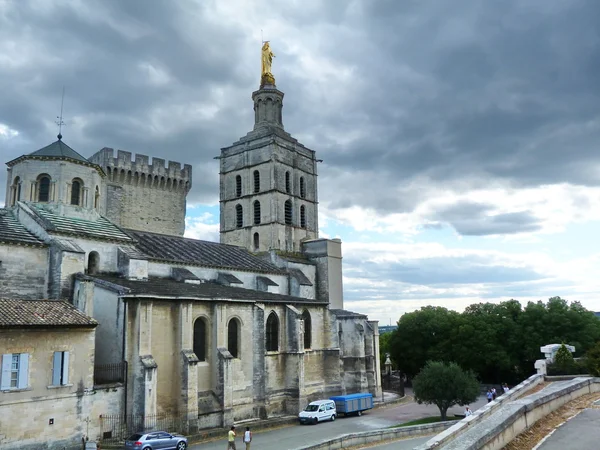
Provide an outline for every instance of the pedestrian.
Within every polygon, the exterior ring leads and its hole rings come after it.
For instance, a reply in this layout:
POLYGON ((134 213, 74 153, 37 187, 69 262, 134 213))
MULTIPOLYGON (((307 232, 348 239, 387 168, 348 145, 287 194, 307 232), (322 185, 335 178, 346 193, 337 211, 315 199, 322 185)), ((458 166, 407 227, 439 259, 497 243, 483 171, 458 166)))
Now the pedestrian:
POLYGON ((245 444, 245 446, 246 450, 250 450, 251 443, 252 439, 252 432, 251 432, 249 427, 246 427, 246 431, 244 433, 243 437, 243 441, 245 444))
POLYGON ((488 389, 487 394, 486 392, 486 396, 489 404, 492 400, 492 393, 491 389, 488 389))
POLYGON ((497 395, 495 387, 492 387, 491 389, 492 395, 492 399, 495 400, 497 395))
POLYGON ((473 414, 472 413, 472 412, 470 408, 468 407, 470 406, 466 406, 465 411, 465 417, 467 417, 473 414))
POLYGON ((228 433, 228 450, 236 450, 235 439, 236 434, 235 431, 235 426, 231 426, 231 428, 229 432, 228 433))
POLYGON ((504 394, 505 392, 506 394, 509 390, 509 388, 505 382, 502 386, 504 394))

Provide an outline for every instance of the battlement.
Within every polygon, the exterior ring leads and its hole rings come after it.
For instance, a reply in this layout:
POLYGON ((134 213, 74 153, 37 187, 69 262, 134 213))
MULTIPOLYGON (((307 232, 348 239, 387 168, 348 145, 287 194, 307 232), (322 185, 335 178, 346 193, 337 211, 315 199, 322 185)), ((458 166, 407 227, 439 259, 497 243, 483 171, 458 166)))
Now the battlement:
POLYGON ((107 174, 109 181, 120 183, 151 186, 160 188, 177 189, 182 188, 187 193, 191 187, 192 181, 192 165, 186 164, 182 167, 180 162, 168 161, 168 165, 165 165, 165 159, 153 157, 151 163, 149 155, 135 154, 132 160, 132 152, 117 150, 116 158, 114 149, 105 147, 90 157, 88 161, 100 165, 107 174))

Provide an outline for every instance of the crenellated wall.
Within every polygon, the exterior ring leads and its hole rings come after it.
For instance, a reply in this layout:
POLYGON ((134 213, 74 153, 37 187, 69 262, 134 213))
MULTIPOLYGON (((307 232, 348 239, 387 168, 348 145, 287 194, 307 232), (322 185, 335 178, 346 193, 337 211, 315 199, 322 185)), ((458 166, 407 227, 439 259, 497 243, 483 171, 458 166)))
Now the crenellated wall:
POLYGON ((107 217, 122 227, 171 235, 183 235, 185 228, 186 197, 192 185, 192 169, 190 165, 171 161, 166 166, 164 158, 152 158, 152 164, 149 156, 118 150, 116 156, 113 148, 103 148, 88 160, 100 165, 107 174, 105 186, 106 208, 107 217))

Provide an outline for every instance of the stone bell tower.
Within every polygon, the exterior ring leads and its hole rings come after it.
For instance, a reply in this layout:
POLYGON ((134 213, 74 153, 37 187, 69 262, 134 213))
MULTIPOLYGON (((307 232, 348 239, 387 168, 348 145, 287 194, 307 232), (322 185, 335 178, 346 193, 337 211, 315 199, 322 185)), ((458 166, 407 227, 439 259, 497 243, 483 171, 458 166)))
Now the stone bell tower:
POLYGON ((272 53, 268 41, 263 45, 261 85, 253 94, 255 123, 252 131, 230 146, 221 149, 220 160, 220 230, 222 243, 239 245, 255 252, 273 249, 294 252, 301 251, 301 242, 318 238, 317 162, 314 151, 305 147, 284 130, 282 115, 284 93, 277 89, 271 70, 272 53))

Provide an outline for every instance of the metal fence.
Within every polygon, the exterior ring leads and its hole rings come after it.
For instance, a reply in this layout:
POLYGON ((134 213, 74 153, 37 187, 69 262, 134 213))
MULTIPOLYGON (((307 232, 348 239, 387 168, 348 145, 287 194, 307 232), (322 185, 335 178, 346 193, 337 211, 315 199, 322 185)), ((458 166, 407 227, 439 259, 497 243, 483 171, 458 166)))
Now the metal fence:
POLYGON ((402 396, 405 394, 404 389, 406 383, 404 375, 397 371, 393 371, 390 373, 386 372, 382 373, 382 387, 384 391, 395 392, 402 396))
POLYGON ((125 383, 127 376, 127 362, 124 361, 119 363, 96 365, 94 367, 94 385, 100 385, 118 383, 125 383))
POLYGON ((172 433, 178 433, 186 435, 196 431, 198 427, 198 411, 192 411, 185 414, 172 414, 166 413, 151 415, 126 415, 120 414, 100 416, 101 434, 102 441, 106 443, 117 443, 122 442, 135 433, 161 430, 172 433))

